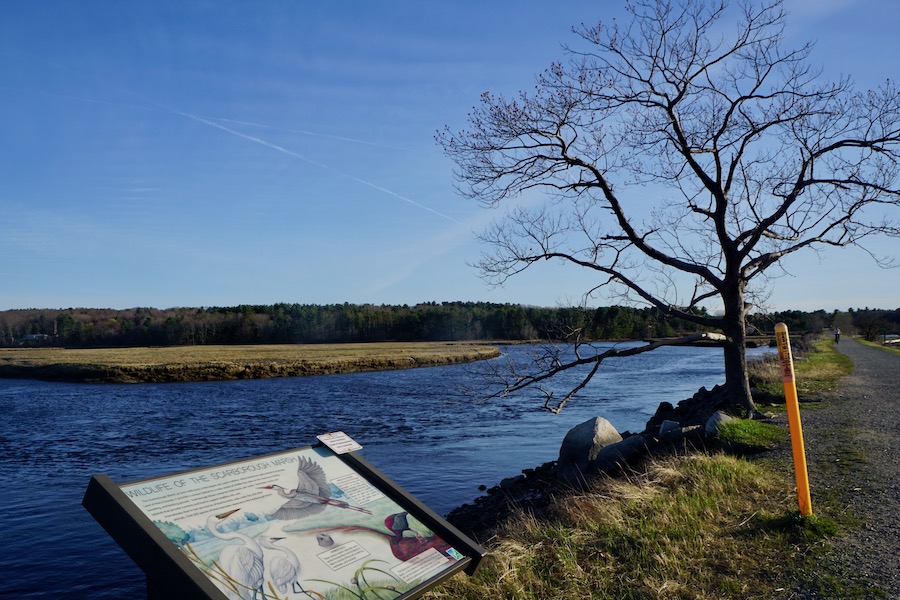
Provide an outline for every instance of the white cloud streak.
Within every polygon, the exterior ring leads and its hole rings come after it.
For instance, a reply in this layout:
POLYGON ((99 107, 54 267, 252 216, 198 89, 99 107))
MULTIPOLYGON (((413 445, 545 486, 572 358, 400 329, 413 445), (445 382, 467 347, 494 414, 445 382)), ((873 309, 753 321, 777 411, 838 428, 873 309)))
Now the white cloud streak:
POLYGON ((238 125, 243 125, 285 132, 330 139, 377 147, 396 149, 396 147, 360 139, 302 130, 274 126, 252 122, 235 120, 223 118, 215 118, 216 121, 238 125))
POLYGON ((335 173, 340 176, 376 190, 396 198, 451 222, 461 225, 466 225, 456 219, 395 192, 371 182, 345 173, 341 173, 332 167, 255 136, 246 134, 211 120, 183 111, 173 110, 174 113, 218 129, 293 157, 308 163, 335 173))

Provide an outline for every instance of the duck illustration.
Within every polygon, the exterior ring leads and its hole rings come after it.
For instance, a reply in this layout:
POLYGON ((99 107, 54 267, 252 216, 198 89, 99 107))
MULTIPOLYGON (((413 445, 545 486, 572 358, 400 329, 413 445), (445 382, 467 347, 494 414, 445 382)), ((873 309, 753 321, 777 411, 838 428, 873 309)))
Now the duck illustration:
POLYGON ((369 527, 356 525, 334 526, 294 532, 292 533, 315 534, 318 540, 320 535, 335 531, 350 532, 363 532, 378 536, 388 542, 391 551, 394 557, 402 561, 406 561, 433 547, 445 556, 450 556, 449 552, 452 548, 446 541, 433 534, 424 536, 409 527, 408 513, 402 512, 392 514, 385 518, 384 522, 388 532, 369 527), (403 536, 406 531, 412 532, 414 536, 403 536))

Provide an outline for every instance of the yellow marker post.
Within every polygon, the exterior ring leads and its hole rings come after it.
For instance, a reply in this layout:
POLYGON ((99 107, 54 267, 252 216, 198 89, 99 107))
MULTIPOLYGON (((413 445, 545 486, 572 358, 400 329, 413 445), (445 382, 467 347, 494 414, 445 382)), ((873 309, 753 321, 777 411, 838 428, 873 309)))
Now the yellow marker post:
POLYGON ((797 483, 799 510, 802 516, 810 516, 812 512, 809 483, 798 401, 792 356, 787 325, 779 322, 775 327, 776 341, 779 354, 783 383, 785 392, 787 413, 791 439, 795 476, 797 483))

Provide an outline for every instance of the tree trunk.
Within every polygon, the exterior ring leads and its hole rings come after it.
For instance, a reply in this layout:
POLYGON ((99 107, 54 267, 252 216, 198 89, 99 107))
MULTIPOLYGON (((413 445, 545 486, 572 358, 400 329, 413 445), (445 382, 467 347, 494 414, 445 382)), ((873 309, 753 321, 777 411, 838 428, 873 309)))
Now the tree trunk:
POLYGON ((724 359, 726 386, 730 405, 737 407, 748 417, 754 416, 757 412, 750 390, 746 357, 746 338, 745 311, 743 295, 743 290, 738 285, 736 290, 725 298, 725 312, 723 322, 723 332, 727 339, 724 348, 724 359))

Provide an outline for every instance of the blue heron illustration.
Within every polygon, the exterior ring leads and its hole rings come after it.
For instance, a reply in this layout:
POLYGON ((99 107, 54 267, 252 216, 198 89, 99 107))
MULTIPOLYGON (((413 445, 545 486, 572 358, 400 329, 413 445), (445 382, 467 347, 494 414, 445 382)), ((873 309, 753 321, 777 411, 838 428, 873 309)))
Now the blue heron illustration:
POLYGON ((281 520, 292 520, 302 518, 322 512, 328 506, 352 510, 369 514, 373 514, 369 510, 351 505, 344 501, 331 498, 331 490, 323 470, 319 464, 306 457, 298 457, 298 483, 296 488, 289 490, 279 485, 275 484, 264 486, 260 489, 275 490, 279 495, 288 500, 273 514, 273 518, 281 520))

